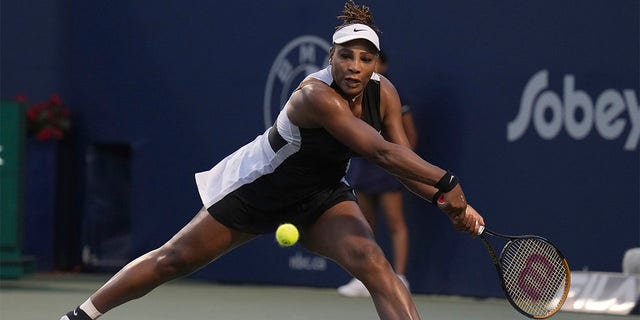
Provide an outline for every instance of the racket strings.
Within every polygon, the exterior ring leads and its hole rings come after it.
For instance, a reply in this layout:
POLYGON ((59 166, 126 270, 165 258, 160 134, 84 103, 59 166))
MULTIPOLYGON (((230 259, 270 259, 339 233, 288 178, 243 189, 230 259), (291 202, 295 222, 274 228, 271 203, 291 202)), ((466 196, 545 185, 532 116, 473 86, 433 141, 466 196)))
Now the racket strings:
POLYGON ((560 308, 563 302, 568 279, 568 269, 564 259, 553 245, 541 239, 532 238, 514 240, 505 246, 501 255, 501 266, 505 288, 508 296, 512 302, 525 312, 532 315, 541 317, 553 313, 560 308))

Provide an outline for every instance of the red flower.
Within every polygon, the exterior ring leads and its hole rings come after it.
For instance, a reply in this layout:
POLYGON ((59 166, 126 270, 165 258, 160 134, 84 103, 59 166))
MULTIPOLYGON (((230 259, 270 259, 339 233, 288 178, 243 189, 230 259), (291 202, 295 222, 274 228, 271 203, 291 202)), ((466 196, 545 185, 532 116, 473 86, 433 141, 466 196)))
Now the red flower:
POLYGON ((58 139, 62 139, 63 137, 63 132, 58 129, 53 127, 47 126, 49 127, 45 127, 36 135, 36 139, 41 141, 45 141, 53 138, 58 139))
POLYGON ((28 120, 35 120, 37 118, 38 112, 39 111, 34 108, 32 108, 27 111, 27 116, 28 120))
MULTIPOLYGON (((26 110, 27 124, 27 130, 29 135, 34 137, 40 141, 44 141, 52 139, 63 139, 71 124, 70 119, 71 112, 63 103, 58 94, 53 94, 47 101, 36 103, 26 110)), ((16 97, 16 101, 20 102, 24 104, 26 101, 26 97, 23 95, 16 97)))
POLYGON ((55 106, 60 106, 62 104, 59 95, 56 93, 52 95, 49 100, 51 104, 53 104, 55 106))
POLYGON ((52 134, 49 128, 50 127, 46 127, 41 130, 42 131, 37 132, 36 136, 35 136, 37 140, 41 141, 45 141, 50 139, 52 136, 52 134))

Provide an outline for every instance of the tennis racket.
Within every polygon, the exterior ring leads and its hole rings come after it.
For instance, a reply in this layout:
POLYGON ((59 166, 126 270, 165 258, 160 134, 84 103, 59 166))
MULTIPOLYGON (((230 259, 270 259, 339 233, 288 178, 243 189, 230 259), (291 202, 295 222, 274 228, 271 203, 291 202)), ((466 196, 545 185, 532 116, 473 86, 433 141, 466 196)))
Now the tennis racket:
POLYGON ((497 271, 501 285, 507 299, 514 308, 524 315, 530 318, 541 319, 549 318, 559 311, 567 298, 570 286, 570 271, 567 261, 559 249, 546 239, 533 235, 514 236, 500 234, 480 226, 479 236, 486 248, 497 271), (498 257, 492 246, 485 236, 486 234, 508 240, 498 257))

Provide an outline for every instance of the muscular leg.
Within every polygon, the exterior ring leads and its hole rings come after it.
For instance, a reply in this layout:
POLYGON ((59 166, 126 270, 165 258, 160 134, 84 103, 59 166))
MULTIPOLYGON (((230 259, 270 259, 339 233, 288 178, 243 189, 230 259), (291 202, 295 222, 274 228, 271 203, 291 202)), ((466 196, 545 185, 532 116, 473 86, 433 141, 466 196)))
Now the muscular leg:
POLYGON ((372 230, 356 203, 351 201, 344 201, 327 210, 310 228, 302 230, 301 244, 311 251, 317 253, 337 262, 350 273, 364 283, 370 293, 379 316, 382 320, 399 319, 419 319, 415 306, 408 291, 396 275, 381 249, 375 241, 372 230))
POLYGON ((129 263, 91 296, 91 300, 98 311, 104 313, 126 302, 143 296, 158 286, 170 280, 187 275, 195 271, 234 248, 254 238, 255 235, 245 234, 226 227, 214 219, 206 210, 202 209, 190 222, 171 239, 161 247, 146 254, 129 263))
POLYGON ((388 192, 380 195, 380 203, 383 210, 389 231, 393 249, 393 266, 397 273, 403 275, 405 274, 408 256, 408 249, 409 245, 408 240, 408 233, 403 211, 403 200, 401 192, 388 192))

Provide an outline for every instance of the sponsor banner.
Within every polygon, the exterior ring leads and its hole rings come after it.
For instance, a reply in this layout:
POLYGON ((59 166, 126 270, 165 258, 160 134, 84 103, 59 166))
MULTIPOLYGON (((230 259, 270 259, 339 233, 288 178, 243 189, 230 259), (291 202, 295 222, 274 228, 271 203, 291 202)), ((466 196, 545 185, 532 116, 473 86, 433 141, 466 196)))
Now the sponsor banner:
POLYGON ((280 285, 286 285, 335 288, 347 282, 350 278, 349 274, 333 261, 307 251, 297 244, 292 247, 282 248, 278 246, 272 234, 268 234, 246 244, 240 249, 233 251, 216 261, 212 265, 202 269, 189 277, 226 283, 246 283, 280 285))
POLYGON ((562 310, 567 311, 591 313, 599 313, 621 315, 628 315, 636 305, 640 296, 640 275, 617 273, 578 271, 573 271, 571 275, 571 285, 569 295, 563 306, 562 310))
POLYGON ((569 74, 564 76, 562 93, 557 93, 548 89, 549 70, 541 70, 532 76, 526 85, 522 96, 518 116, 507 125, 507 141, 514 142, 524 135, 531 122, 540 138, 547 140, 555 139, 563 128, 572 139, 579 140, 583 139, 594 130, 605 140, 617 140, 627 131, 623 149, 629 151, 636 151, 640 135, 640 110, 638 104, 637 93, 632 89, 619 90, 612 88, 606 89, 596 97, 576 87, 576 76, 569 74))

